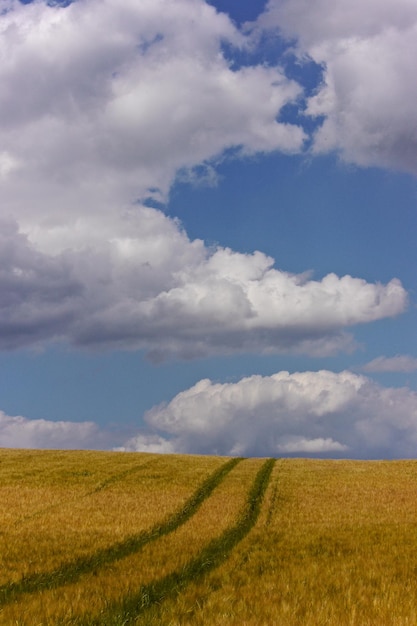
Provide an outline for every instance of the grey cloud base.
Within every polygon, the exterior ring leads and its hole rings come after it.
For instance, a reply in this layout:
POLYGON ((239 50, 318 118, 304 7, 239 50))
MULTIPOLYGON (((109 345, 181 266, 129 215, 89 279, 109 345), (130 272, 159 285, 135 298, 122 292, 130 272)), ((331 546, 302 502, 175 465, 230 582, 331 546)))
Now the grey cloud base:
POLYGON ((354 341, 345 331, 348 327, 401 313, 407 305, 407 295, 399 281, 393 280, 386 285, 368 283, 361 279, 331 274, 315 281, 303 275, 293 275, 274 268, 272 259, 259 252, 244 255, 225 248, 207 249, 200 240, 190 241, 176 222, 154 209, 138 206, 124 217, 123 231, 108 241, 97 241, 77 250, 65 250, 58 254, 48 254, 40 250, 10 222, 4 223, 1 232, 2 269, 0 273, 1 300, 0 307, 0 348, 11 349, 61 340, 76 346, 93 349, 144 349, 155 359, 174 357, 186 358, 254 351, 262 353, 301 352, 318 355, 329 355, 341 350, 353 349, 354 341))

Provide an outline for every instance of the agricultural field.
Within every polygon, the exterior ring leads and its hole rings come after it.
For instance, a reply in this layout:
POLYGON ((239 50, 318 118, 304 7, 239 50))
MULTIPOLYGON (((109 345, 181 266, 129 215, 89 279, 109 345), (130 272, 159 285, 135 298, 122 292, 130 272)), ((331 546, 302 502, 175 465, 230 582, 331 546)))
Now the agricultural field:
POLYGON ((132 453, 0 450, 0 624, 10 626, 72 625, 99 626, 145 625, 248 626, 315 626, 324 624, 370 626, 417 625, 417 461, 346 461, 287 459, 248 459, 132 453))

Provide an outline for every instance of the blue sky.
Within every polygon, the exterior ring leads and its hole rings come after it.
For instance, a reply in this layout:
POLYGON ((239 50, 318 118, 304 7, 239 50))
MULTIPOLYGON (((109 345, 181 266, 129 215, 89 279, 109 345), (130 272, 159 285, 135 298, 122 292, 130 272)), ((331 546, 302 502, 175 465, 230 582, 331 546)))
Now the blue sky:
POLYGON ((417 448, 417 338, 416 334, 417 118, 415 111, 417 84, 410 60, 416 51, 417 7, 406 0, 384 2, 384 11, 376 11, 374 1, 286 0, 247 2, 188 0, 143 2, 87 0, 68 4, 7 0, 0 22, 1 40, 9 60, 0 71, 4 91, 0 99, 2 206, 0 220, 1 287, 0 296, 0 447, 86 447, 230 454, 372 457, 415 457, 417 448))

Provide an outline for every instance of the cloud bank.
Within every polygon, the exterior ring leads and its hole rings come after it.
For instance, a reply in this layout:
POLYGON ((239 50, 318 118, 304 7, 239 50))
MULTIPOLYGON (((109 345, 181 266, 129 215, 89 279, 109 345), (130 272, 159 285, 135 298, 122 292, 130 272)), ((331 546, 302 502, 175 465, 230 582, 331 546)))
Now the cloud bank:
POLYGON ((347 161, 363 166, 377 166, 417 173, 417 112, 415 104, 417 97, 417 82, 414 63, 417 52, 417 3, 413 0, 353 0, 348 3, 343 0, 269 0, 266 11, 259 19, 258 26, 265 29, 279 28, 285 37, 295 39, 298 54, 301 58, 306 55, 324 68, 323 82, 312 97, 308 99, 305 114, 324 119, 314 137, 313 152, 319 154, 335 150, 347 161))
POLYGON ((239 156, 275 151, 294 153, 302 151, 306 135, 299 125, 279 122, 282 108, 299 100, 303 89, 280 68, 253 64, 235 68, 226 55, 224 46, 241 51, 252 42, 228 18, 201 0, 123 0, 83 0, 64 8, 38 0, 29 4, 6 0, 0 15, 0 122, 0 288, 0 349, 7 350, 58 341, 89 349, 145 349, 154 360, 170 357, 187 358, 241 352, 302 352, 324 356, 355 347, 347 328, 401 313, 406 308, 407 294, 397 279, 383 286, 348 276, 329 275, 317 280, 275 269, 272 260, 261 252, 243 254, 224 248, 209 248, 200 240, 191 241, 176 220, 149 206, 145 198, 165 199, 178 172, 192 172, 197 165, 210 166, 228 150, 239 156))
POLYGON ((31 420, 21 416, 9 416, 0 410, 0 448, 29 448, 34 449, 38 448, 51 449, 101 449, 109 446, 111 441, 109 434, 104 432, 93 422, 82 422, 78 423, 67 421, 53 421, 41 419, 31 420))
POLYGON ((417 442, 417 394, 407 388, 384 388, 367 378, 348 371, 337 373, 327 371, 292 373, 283 371, 268 377, 252 376, 235 383, 215 383, 206 379, 176 396, 169 403, 155 407, 145 415, 146 421, 153 430, 153 439, 143 435, 130 439, 125 445, 125 450, 147 450, 149 446, 157 444, 160 450, 196 453, 271 456, 310 456, 356 458, 368 458, 415 457, 417 442))
POLYGON ((121 435, 101 427, 93 422, 50 421, 41 419, 31 420, 21 416, 9 416, 0 410, 0 447, 82 449, 112 449, 122 451, 141 451, 159 453, 181 453, 284 457, 289 456, 343 458, 414 458, 417 444, 417 393, 407 388, 385 388, 366 377, 347 371, 336 373, 324 370, 315 372, 290 373, 282 371, 270 376, 254 375, 234 383, 217 383, 205 379, 174 397, 169 403, 156 406, 145 414, 146 427, 121 445, 121 435))
POLYGON ((190 241, 176 221, 149 207, 136 207, 131 214, 125 213, 124 231, 104 241, 97 241, 77 250, 69 249, 55 255, 43 253, 11 222, 3 223, 0 233, 0 286, 2 294, 0 305, 0 347, 7 349, 38 344, 49 340, 64 340, 76 346, 91 348, 146 349, 154 359, 170 357, 192 358, 198 356, 254 351, 267 353, 293 351, 326 356, 342 349, 352 349, 354 342, 345 331, 347 327, 402 313, 407 303, 407 295, 399 281, 393 280, 385 285, 368 283, 361 279, 330 274, 317 281, 303 275, 293 275, 274 268, 272 259, 260 252, 241 254, 225 248, 209 249, 200 240, 190 241))

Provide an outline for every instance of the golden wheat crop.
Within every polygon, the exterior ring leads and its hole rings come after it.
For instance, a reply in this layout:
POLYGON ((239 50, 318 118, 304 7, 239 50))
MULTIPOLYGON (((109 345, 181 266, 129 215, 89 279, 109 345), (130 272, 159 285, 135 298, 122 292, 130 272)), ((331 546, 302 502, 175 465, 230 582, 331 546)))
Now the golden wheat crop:
POLYGON ((0 451, 0 496, 9 503, 1 508, 1 562, 5 567, 0 585, 0 624, 7 626, 103 625, 182 626, 409 626, 417 624, 417 461, 382 462, 281 459, 275 464, 255 526, 246 529, 211 565, 203 562, 211 542, 239 525, 253 481, 265 462, 260 459, 245 460, 232 467, 222 458, 103 453, 0 451), (223 472, 190 514, 126 555, 101 561, 71 579, 64 564, 85 554, 101 554, 109 547, 187 507, 190 494, 217 472, 223 472), (49 587, 31 574, 53 569, 64 578, 49 587), (167 590, 156 601, 146 597, 154 584, 167 590), (203 569, 191 577, 189 564, 195 562, 203 569), (18 589, 7 600, 7 580, 18 589), (17 581, 24 572, 27 577, 20 589, 17 581), (136 604, 122 604, 131 597, 136 604))
MULTIPOLYGON (((235 521, 243 507, 250 483, 263 462, 257 459, 242 461, 223 481, 189 521, 175 531, 146 546, 139 552, 81 577, 76 583, 26 596, 17 603, 12 603, 3 608, 2 619, 7 623, 31 626, 35 615, 38 623, 47 625, 70 622, 82 623, 82 619, 86 614, 97 616, 111 604, 136 591, 142 586, 159 579, 176 570, 181 570, 213 538, 219 535, 235 521)), ((187 460, 202 471, 202 467, 213 467, 213 460, 209 457, 201 458, 179 457, 178 462, 187 460)), ((171 481, 175 482, 175 465, 171 457, 160 457, 160 462, 166 461, 171 469, 171 481)), ((165 479, 165 491, 168 495, 171 490, 171 482, 165 479)), ((164 497, 159 491, 161 501, 164 497)), ((155 493, 147 495, 155 497, 155 493)))
POLYGON ((45 452, 5 451, 0 452, 0 528, 0 585, 38 572, 52 570, 64 562, 96 551, 150 527, 180 506, 197 486, 210 472, 223 463, 224 459, 213 457, 201 457, 197 463, 193 456, 177 456, 92 452, 45 452))
POLYGON ((377 462, 282 460, 277 463, 257 525, 233 553, 226 563, 196 584, 191 584, 177 599, 168 601, 142 616, 136 623, 143 625, 158 624, 203 626, 319 626, 323 625, 352 626, 409 626, 417 624, 417 461, 377 462))

